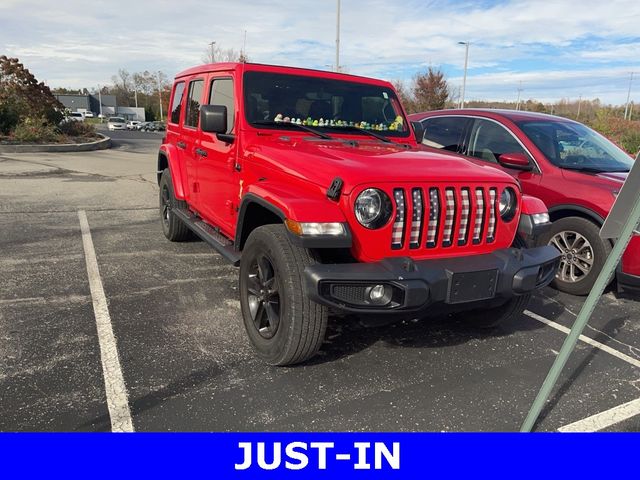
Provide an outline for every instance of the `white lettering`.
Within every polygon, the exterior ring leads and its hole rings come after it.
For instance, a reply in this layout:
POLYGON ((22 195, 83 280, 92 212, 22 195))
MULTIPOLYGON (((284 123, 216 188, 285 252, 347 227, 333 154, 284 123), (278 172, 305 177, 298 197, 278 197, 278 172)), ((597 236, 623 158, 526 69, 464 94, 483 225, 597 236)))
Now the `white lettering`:
POLYGON ((286 468, 292 470, 300 470, 305 468, 308 464, 308 458, 306 453, 296 450, 297 449, 306 451, 307 447, 306 443, 302 442, 292 442, 286 446, 285 453, 288 458, 292 460, 297 460, 297 463, 294 463, 287 461, 285 463, 286 468))

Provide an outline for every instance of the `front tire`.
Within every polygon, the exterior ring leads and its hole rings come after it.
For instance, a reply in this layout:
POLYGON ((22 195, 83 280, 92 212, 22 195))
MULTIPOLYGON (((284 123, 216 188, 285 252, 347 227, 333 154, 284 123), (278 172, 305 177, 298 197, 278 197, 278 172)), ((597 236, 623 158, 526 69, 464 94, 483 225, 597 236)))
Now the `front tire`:
POLYGON ((292 243, 283 225, 266 225, 256 228, 250 235, 243 250, 240 268, 240 298, 243 320, 250 342, 258 355, 268 364, 279 366, 291 365, 302 362, 314 356, 321 346, 325 336, 328 315, 327 308, 310 300, 305 292, 303 272, 306 267, 317 262, 310 250, 302 248, 292 243))
POLYGON ((591 290, 612 248, 609 242, 599 237, 599 227, 591 221, 580 217, 566 217, 553 222, 551 229, 539 239, 539 245, 554 245, 562 254, 560 267, 552 285, 559 290, 574 295, 587 295, 591 290))

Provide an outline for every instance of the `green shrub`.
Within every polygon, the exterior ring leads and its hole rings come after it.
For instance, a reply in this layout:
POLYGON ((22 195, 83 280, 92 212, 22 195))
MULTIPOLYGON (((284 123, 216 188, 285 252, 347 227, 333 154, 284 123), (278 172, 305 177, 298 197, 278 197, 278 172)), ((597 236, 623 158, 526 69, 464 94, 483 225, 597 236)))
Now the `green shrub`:
POLYGON ((60 135, 56 127, 50 124, 44 118, 36 119, 26 118, 16 126, 13 132, 13 138, 19 142, 28 143, 50 143, 60 141, 60 135))
POLYGON ((67 136, 82 137, 87 137, 92 138, 97 136, 96 134, 95 125, 86 122, 72 121, 66 121, 59 125, 58 129, 60 133, 67 136))
POLYGON ((0 103, 0 134, 8 135, 16 127, 19 122, 20 118, 18 109, 11 103, 0 103))

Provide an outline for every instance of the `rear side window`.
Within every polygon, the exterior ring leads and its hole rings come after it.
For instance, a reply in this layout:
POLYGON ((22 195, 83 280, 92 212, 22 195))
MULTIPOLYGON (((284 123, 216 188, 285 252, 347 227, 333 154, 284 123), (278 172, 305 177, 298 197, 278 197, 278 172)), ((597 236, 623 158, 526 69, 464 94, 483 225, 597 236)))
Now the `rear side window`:
POLYGON ((181 105, 185 87, 185 82, 180 82, 175 85, 172 101, 172 108, 170 118, 170 122, 175 124, 179 123, 181 109, 181 105))
POLYGON ((221 105, 227 108, 227 133, 231 133, 234 127, 235 111, 235 107, 233 81, 231 78, 220 78, 212 80, 209 98, 209 104, 214 105, 221 105))
POLYGON ((468 119, 461 117, 444 117, 440 118, 428 118, 422 121, 425 130, 423 144, 432 147, 446 150, 458 153, 461 149, 461 144, 463 137, 463 133, 468 122, 468 119))
POLYGON ((512 134, 503 126, 492 121, 484 119, 476 119, 472 128, 469 140, 469 146, 467 155, 472 156, 491 163, 498 163, 499 156, 505 153, 521 153, 528 156, 528 154, 512 134))
POLYGON ((189 91, 184 124, 186 126, 197 128, 199 121, 199 116, 203 87, 203 80, 194 80, 189 85, 189 91))

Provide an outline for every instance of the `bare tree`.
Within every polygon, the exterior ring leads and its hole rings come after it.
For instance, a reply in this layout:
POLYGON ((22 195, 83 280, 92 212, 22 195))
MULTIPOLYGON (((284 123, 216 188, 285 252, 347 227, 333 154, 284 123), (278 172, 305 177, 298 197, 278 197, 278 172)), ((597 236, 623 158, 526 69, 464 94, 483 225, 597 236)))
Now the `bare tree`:
POLYGON ((238 51, 232 48, 225 49, 216 44, 210 46, 203 52, 202 61, 206 63, 227 62, 247 62, 249 59, 245 52, 238 51))
POLYGON ((414 113, 414 100, 411 95, 404 82, 398 79, 398 80, 391 81, 397 93, 399 99, 401 103, 405 110, 409 113, 414 113))

